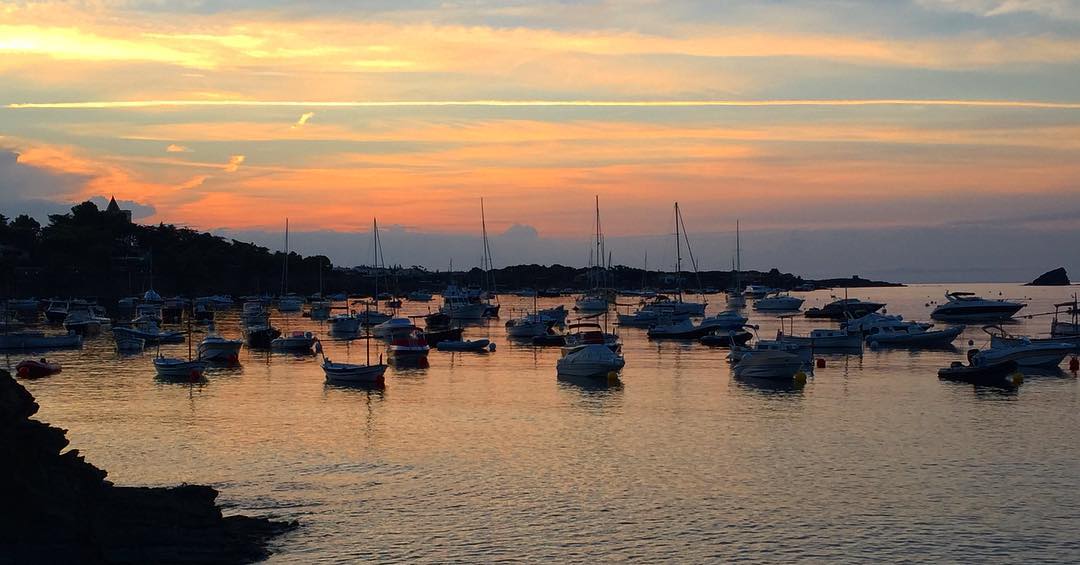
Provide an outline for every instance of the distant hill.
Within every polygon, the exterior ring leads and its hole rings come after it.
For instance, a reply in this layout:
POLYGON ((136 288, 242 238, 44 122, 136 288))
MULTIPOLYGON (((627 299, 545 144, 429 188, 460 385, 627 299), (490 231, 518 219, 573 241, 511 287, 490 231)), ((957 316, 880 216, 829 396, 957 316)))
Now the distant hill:
POLYGON ((1041 275, 1026 286, 1067 286, 1071 284, 1064 266, 1059 268, 1049 271, 1041 275))
MULTIPOLYGON (((111 299, 139 294, 151 288, 166 296, 277 294, 282 293, 282 268, 286 259, 283 252, 168 224, 144 225, 133 223, 127 213, 114 206, 102 211, 93 201, 75 205, 68 214, 51 215, 45 227, 26 214, 10 220, 0 214, 0 296, 81 296, 111 299)), ((403 293, 418 289, 441 290, 451 279, 459 284, 479 284, 484 280, 481 269, 450 273, 397 266, 381 270, 335 267, 328 257, 288 254, 289 291, 307 295, 323 289, 325 293, 367 294, 373 292, 378 272, 379 289, 403 293)), ((607 285, 619 288, 728 288, 734 280, 732 271, 717 271, 669 273, 614 266, 604 276, 607 285)), ((591 287, 590 269, 556 265, 515 265, 493 271, 499 290, 523 288, 550 289, 581 289, 591 287)), ((799 286, 834 287, 892 286, 888 283, 855 277, 812 281, 774 269, 766 272, 750 271, 740 273, 741 283, 791 289, 799 286)))

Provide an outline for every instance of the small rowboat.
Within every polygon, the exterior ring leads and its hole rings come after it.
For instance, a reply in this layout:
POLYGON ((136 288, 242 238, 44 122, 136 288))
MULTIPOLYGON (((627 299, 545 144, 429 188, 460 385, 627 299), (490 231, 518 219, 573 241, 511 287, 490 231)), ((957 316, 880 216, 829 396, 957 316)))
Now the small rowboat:
POLYGON ((381 363, 374 365, 363 365, 343 363, 334 363, 324 357, 322 365, 327 383, 367 384, 380 386, 384 384, 384 374, 388 366, 381 363))
POLYGON ((58 363, 51 363, 44 359, 39 360, 24 360, 16 365, 16 371, 18 376, 22 378, 39 378, 55 374, 60 373, 62 369, 58 363))
POLYGON ((477 340, 449 341, 440 341, 435 347, 440 351, 459 351, 482 352, 494 351, 496 348, 495 344, 486 339, 479 339, 477 340))
POLYGON ((197 381, 201 379, 206 367, 206 362, 199 360, 186 360, 175 358, 158 357, 154 359, 154 364, 158 377, 166 379, 185 379, 193 381, 197 381))

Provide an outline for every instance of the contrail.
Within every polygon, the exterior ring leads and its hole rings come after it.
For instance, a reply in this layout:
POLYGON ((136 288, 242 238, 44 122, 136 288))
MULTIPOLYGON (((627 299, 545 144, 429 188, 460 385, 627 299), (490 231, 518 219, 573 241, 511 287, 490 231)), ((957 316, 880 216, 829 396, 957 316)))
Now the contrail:
POLYGON ((1080 102, 1059 102, 1024 100, 872 99, 829 99, 795 100, 776 99, 772 100, 530 100, 404 100, 382 101, 293 101, 271 100, 152 100, 12 103, 3 106, 8 109, 132 109, 162 107, 303 107, 307 108, 422 107, 644 107, 650 108, 679 107, 791 107, 934 106, 1022 109, 1080 110, 1080 102))

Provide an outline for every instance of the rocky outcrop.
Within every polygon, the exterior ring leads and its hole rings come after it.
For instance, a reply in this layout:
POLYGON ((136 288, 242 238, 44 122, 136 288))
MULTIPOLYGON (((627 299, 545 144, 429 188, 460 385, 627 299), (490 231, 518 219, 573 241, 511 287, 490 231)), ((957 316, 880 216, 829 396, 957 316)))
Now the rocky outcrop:
POLYGON ((1071 284, 1065 268, 1060 267, 1043 274, 1027 285, 1028 286, 1067 286, 1071 284))
POLYGON ((30 393, 6 372, 0 369, 0 559, 0 563, 224 563, 252 562, 268 556, 268 539, 295 527, 296 523, 241 516, 224 517, 215 502, 218 492, 209 486, 184 485, 171 488, 118 487, 106 480, 107 473, 84 460, 77 450, 67 450, 66 431, 30 418, 40 409, 30 393))

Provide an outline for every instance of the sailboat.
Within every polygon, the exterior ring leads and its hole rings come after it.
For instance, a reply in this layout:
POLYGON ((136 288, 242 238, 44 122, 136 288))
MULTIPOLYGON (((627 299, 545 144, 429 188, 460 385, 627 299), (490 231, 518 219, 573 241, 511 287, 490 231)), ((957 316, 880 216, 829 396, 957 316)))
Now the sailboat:
POLYGON ((578 298, 575 302, 575 309, 580 312, 606 312, 609 305, 609 297, 604 287, 604 278, 606 271, 604 265, 605 252, 600 217, 598 196, 596 196, 595 229, 595 251, 591 251, 590 272, 593 282, 593 288, 578 298))
MULTIPOLYGON (((675 218, 676 264, 675 274, 676 282, 676 295, 674 299, 663 296, 659 296, 641 308, 646 311, 652 310, 671 320, 670 324, 677 322, 683 317, 690 316, 704 316, 707 303, 703 301, 699 303, 684 300, 682 289, 682 260, 681 249, 684 239, 696 277, 698 273, 696 260, 694 259, 689 240, 685 233, 685 227, 678 202, 676 202, 674 208, 675 218)), ((699 278, 698 282, 699 290, 701 286, 699 278)))
POLYGON ((741 248, 739 222, 737 219, 736 228, 736 253, 733 262, 733 279, 731 287, 727 291, 726 296, 727 306, 734 308, 742 308, 746 306, 746 299, 741 288, 741 248))
POLYGON ((373 266, 372 271, 374 283, 374 288, 372 297, 373 301, 373 308, 366 308, 360 317, 361 324, 367 326, 377 325, 390 320, 393 316, 379 311, 379 278, 383 270, 385 270, 385 261, 382 254, 381 241, 378 230, 377 219, 373 218, 372 244, 373 250, 373 266))
POLYGON ((295 295, 289 295, 288 290, 289 260, 289 221, 286 217, 285 232, 284 257, 282 275, 282 293, 278 300, 278 310, 281 312, 297 312, 301 310, 304 302, 303 298, 295 295))
POLYGON ((486 227, 486 220, 483 199, 481 199, 482 235, 484 255, 482 263, 482 269, 484 272, 484 276, 481 300, 485 305, 484 317, 491 318, 497 318, 501 306, 498 302, 498 295, 494 277, 492 257, 486 227), (491 303, 494 297, 496 303, 491 303))

